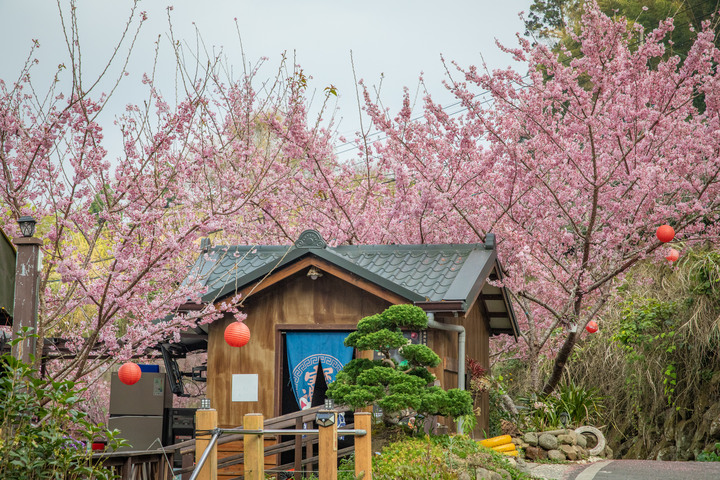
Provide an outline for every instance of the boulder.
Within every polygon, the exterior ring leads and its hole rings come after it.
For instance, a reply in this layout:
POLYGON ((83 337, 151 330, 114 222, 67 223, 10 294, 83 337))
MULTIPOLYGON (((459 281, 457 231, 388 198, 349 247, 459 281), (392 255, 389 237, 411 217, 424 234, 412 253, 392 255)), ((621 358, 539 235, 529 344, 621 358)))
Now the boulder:
POLYGON ((712 438, 716 439, 720 439, 720 401, 710 406, 708 410, 704 413, 702 423, 708 425, 708 435, 712 438))
POLYGON ((573 432, 573 434, 562 434, 557 437, 557 439, 560 444, 569 445, 576 445, 577 443, 577 436, 578 435, 573 432))
POLYGON ((534 461, 547 459, 548 457, 547 451, 542 448, 538 447, 532 447, 532 446, 525 449, 525 455, 529 460, 534 461))
POLYGON ((564 461, 567 459, 566 458, 565 454, 561 451, 556 449, 552 449, 547 452, 548 458, 549 460, 560 461, 564 461))
POLYGON ((623 458, 626 459, 642 459, 646 458, 648 451, 643 441, 639 438, 635 438, 634 442, 627 452, 623 458))
POLYGON ((546 450, 550 450, 557 449, 558 444, 558 440, 556 436, 548 433, 542 433, 538 439, 538 444, 546 450))
POLYGON ((529 432, 524 434, 522 438, 524 442, 525 442, 532 446, 537 446, 538 444, 538 437, 537 433, 533 432, 529 432))
POLYGON ((672 442, 668 442, 670 441, 663 439, 655 445, 651 450, 646 458, 651 460, 655 460, 660 450, 667 447, 672 445, 672 442))
POLYGON ((604 457, 608 459, 613 459, 613 453, 614 453, 611 447, 607 446, 606 445, 604 452, 604 457))
POLYGON ((503 480, 502 476, 496 472, 478 467, 480 468, 476 468, 476 480, 503 480))
POLYGON ((523 459, 518 457, 519 458, 508 457, 516 461, 514 466, 515 466, 517 470, 528 475, 531 473, 530 468, 527 464, 523 459))
POLYGON ((675 439, 677 411, 673 408, 671 408, 666 410, 663 416, 664 418, 664 430, 663 432, 665 440, 672 441, 675 439))
POLYGON ((676 459, 676 446, 669 446, 661 449, 660 450, 657 455, 656 460, 663 461, 672 461, 676 459))
POLYGON ((574 461, 578 459, 579 457, 578 453, 576 450, 574 446, 565 444, 563 444, 559 446, 559 450, 562 451, 565 456, 568 460, 574 461))
POLYGON ((587 440, 585 436, 583 435, 577 435, 576 433, 576 444, 584 449, 588 448, 587 447, 587 440))
POLYGON ((496 473, 498 473, 501 477, 504 480, 512 480, 512 475, 507 471, 503 469, 499 469, 496 473))
POLYGON ((686 420, 678 423, 676 429, 675 445, 676 447, 676 458, 679 460, 689 460, 692 456, 692 452, 690 451, 697 425, 690 420, 686 420))

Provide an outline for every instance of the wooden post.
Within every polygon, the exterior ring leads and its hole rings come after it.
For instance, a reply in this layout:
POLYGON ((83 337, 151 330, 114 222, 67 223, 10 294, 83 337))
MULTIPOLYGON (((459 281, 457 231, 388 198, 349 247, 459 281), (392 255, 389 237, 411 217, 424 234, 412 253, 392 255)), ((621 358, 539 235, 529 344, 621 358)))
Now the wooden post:
MULTIPOLYGON (((196 431, 210 431, 217 428, 217 411, 211 408, 205 409, 200 408, 196 412, 196 431)), ((203 467, 200 471, 197 480, 217 480, 217 447, 215 446, 211 451, 203 467)), ((198 461, 208 445, 212 436, 210 433, 205 433, 196 435, 196 446, 195 461, 198 461)))
MULTIPOLYGON (((356 358, 360 359, 364 359, 373 360, 375 352, 374 350, 357 350, 356 354, 356 358)), ((373 413, 373 405, 368 405, 370 406, 360 408, 355 411, 357 412, 366 412, 373 413)))
MULTIPOLYGON (((302 476, 302 436, 297 435, 293 438, 295 438, 294 464, 294 480, 301 480, 302 476)), ((298 430, 302 429, 303 425, 302 417, 297 417, 295 427, 298 430)))
POLYGON ((364 480, 372 480, 372 440, 371 436, 372 420, 372 413, 366 412, 356 412, 354 416, 355 422, 355 429, 359 429, 366 430, 367 434, 363 436, 355 436, 355 476, 364 480))
MULTIPOLYGON (((264 467, 264 436, 255 434, 244 434, 244 476, 245 480, 265 480, 264 467)), ((264 423, 264 419, 262 414, 251 413, 244 416, 243 425, 243 429, 250 430, 263 430, 264 423)))
POLYGON ((318 414, 331 414, 333 418, 332 425, 324 427, 318 424, 319 432, 319 446, 318 450, 319 470, 319 480, 337 480, 337 441, 337 413, 333 411, 319 411, 318 414))
MULTIPOLYGON (((14 298, 13 326, 13 340, 21 337, 24 328, 29 328, 31 334, 38 334, 37 325, 38 303, 39 256, 42 240, 35 237, 20 237, 12 239, 17 248, 14 298)), ((38 340, 34 337, 26 338, 12 346, 12 355, 26 364, 31 365, 31 356, 36 356, 35 347, 38 340)))

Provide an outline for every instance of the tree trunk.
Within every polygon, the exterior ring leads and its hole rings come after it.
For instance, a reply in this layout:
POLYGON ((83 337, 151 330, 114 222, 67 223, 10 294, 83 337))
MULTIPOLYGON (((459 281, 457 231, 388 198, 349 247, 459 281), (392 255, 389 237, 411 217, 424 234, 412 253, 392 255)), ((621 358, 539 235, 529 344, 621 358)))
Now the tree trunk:
POLYGON ((551 374, 547 382, 543 388, 543 393, 547 394, 552 393, 557 386, 562 376, 564 368, 576 342, 577 336, 577 332, 570 332, 567 337, 556 357, 551 374))

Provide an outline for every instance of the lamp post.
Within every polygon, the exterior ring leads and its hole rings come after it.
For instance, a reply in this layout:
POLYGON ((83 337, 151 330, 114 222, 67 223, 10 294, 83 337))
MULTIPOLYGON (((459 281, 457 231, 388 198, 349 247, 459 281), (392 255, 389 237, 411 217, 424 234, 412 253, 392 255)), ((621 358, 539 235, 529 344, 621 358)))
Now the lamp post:
MULTIPOLYGON (((33 333, 37 333, 38 293, 39 265, 39 254, 42 241, 34 236, 36 220, 29 216, 22 216, 18 221, 23 236, 14 238, 13 242, 17 247, 13 326, 13 338, 18 338, 26 327, 33 333)), ((36 339, 31 337, 16 343, 12 348, 13 356, 25 363, 30 365, 31 355, 35 354, 36 339)))

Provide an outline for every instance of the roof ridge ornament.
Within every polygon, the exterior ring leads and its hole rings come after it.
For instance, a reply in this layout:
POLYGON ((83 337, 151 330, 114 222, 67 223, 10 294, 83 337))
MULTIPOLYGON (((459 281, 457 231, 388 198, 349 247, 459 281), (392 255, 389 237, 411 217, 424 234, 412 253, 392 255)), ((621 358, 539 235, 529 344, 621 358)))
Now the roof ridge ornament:
POLYGON ((488 232, 485 237, 485 249, 490 250, 492 250, 496 248, 496 237, 494 233, 492 233, 488 232))
POLYGON ((318 231, 313 229, 309 229, 302 232, 294 244, 295 248, 300 248, 319 249, 326 248, 327 244, 318 231))

